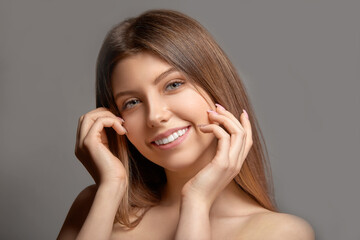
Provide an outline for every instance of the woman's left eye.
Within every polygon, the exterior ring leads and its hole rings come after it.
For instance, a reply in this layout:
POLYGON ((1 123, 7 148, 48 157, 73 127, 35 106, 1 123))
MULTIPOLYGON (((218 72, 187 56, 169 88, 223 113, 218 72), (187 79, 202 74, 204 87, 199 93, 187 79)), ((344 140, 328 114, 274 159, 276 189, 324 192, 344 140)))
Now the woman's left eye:
POLYGON ((184 83, 180 81, 176 81, 176 82, 169 83, 166 87, 166 90, 171 90, 175 89, 179 87, 184 83))

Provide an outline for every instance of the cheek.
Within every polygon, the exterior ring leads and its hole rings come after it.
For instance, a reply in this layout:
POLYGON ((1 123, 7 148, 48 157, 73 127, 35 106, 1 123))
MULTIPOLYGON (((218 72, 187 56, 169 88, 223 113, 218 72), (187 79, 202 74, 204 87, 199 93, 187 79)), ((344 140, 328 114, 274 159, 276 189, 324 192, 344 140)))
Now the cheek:
MULTIPOLYGON (((181 96, 181 100, 178 99, 172 103, 173 106, 177 106, 176 108, 180 111, 187 116, 188 119, 194 119, 194 121, 196 117, 197 122, 202 123, 207 123, 208 121, 208 115, 207 110, 215 109, 215 105, 212 102, 209 97, 206 99, 195 90, 190 90, 186 92, 181 96)), ((207 97, 206 94, 205 97, 207 97)))
POLYGON ((123 125, 127 131, 128 132, 126 135, 130 142, 136 146, 137 145, 136 141, 140 141, 139 140, 144 138, 144 132, 143 128, 144 122, 141 116, 138 115, 140 114, 128 114, 130 115, 126 116, 123 117, 125 121, 123 125))

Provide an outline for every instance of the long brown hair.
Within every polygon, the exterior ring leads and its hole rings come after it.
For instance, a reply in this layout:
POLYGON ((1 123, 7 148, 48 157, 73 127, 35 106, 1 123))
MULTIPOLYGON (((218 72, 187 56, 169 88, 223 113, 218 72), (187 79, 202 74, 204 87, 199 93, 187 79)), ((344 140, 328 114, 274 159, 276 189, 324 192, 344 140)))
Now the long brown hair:
MULTIPOLYGON (((179 12, 171 10, 150 10, 135 18, 128 19, 113 27, 108 33, 104 41, 98 56, 96 76, 96 106, 108 108, 117 115, 120 115, 112 94, 111 81, 112 71, 117 63, 128 56, 145 51, 149 52, 163 59, 176 68, 188 78, 207 92, 214 103, 219 103, 236 116, 240 116, 243 108, 247 110, 252 125, 253 145, 246 159, 238 176, 234 179, 240 188, 259 203, 263 207, 273 211, 277 210, 273 195, 272 179, 265 142, 244 86, 234 67, 226 55, 205 28, 200 25, 197 21, 179 12)), ((141 155, 125 136, 119 136, 111 129, 106 129, 111 151, 122 161, 128 173, 129 179, 129 185, 127 193, 123 199, 115 219, 125 226, 132 228, 138 224, 146 210, 158 203, 161 197, 161 191, 166 182, 166 176, 163 168, 151 162, 141 155)))

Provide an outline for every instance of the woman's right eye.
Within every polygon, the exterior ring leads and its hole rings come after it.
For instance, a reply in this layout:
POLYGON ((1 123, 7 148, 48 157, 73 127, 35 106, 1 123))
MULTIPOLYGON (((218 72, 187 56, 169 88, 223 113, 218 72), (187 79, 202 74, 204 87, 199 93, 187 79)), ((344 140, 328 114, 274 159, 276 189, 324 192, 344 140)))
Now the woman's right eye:
POLYGON ((132 99, 128 101, 127 101, 124 103, 122 108, 123 110, 130 109, 134 107, 136 107, 134 106, 140 102, 140 100, 136 99, 132 99))

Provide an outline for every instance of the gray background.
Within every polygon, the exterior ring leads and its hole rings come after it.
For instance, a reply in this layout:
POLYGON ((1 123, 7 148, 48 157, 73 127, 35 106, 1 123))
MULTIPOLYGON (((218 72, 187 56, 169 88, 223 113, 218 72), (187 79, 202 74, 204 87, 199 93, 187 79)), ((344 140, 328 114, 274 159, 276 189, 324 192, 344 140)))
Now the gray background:
POLYGON ((0 218, 0 239, 52 239, 56 237, 71 204, 78 192, 92 182, 83 166, 76 160, 73 152, 78 117, 95 108, 94 85, 95 60, 105 34, 111 26, 127 17, 133 16, 152 8, 169 8, 181 11, 199 20, 213 35, 229 56, 243 77, 267 142, 272 166, 277 200, 281 210, 305 218, 314 228, 318 239, 360 239, 359 209, 360 131, 359 95, 360 85, 360 1, 328 1, 324 0, 292 1, 205 1, 111 1, 3 1, 0 6, 0 109, 1 119, 0 218))

